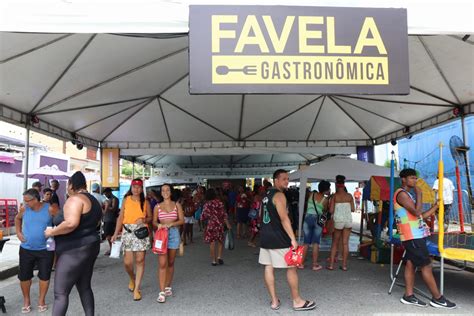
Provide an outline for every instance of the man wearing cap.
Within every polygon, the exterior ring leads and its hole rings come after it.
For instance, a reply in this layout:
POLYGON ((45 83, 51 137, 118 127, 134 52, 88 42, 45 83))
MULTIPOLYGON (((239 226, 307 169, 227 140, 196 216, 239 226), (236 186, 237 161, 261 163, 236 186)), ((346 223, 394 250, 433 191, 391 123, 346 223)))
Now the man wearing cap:
POLYGON ((95 197, 103 209, 105 208, 106 199, 102 194, 101 196, 100 189, 101 189, 99 184, 97 183, 93 183, 91 187, 91 195, 95 197))

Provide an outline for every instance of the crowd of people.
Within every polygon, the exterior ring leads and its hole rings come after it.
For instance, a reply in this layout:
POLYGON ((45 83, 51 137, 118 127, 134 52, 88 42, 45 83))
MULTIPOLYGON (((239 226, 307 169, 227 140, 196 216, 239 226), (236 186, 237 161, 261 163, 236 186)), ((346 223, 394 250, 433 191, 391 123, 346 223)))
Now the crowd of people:
MULTIPOLYGON (((93 184, 89 193, 84 175, 77 171, 67 182, 67 200, 61 208, 56 193, 59 183, 52 184, 51 188, 42 190, 41 182, 23 193, 23 203, 15 220, 17 235, 21 242, 19 278, 24 301, 21 313, 28 313, 32 311, 30 293, 34 268, 37 264, 40 291, 37 310, 42 313, 49 309, 45 301, 52 269, 55 264, 54 301, 52 312, 53 316, 66 314, 71 290, 75 285, 80 296, 85 315, 94 315, 94 296, 91 285, 95 261, 99 254, 101 238, 110 244, 104 255, 109 256, 114 241, 121 239, 124 267, 129 277, 128 289, 132 294, 134 302, 142 299, 141 286, 145 269, 145 258, 148 250, 152 248, 155 231, 165 229, 167 233, 167 252, 158 254, 158 302, 163 303, 173 295, 173 281, 176 257, 181 248, 194 242, 194 223, 203 234, 203 241, 209 245, 210 265, 216 266, 224 264, 223 254, 225 230, 232 230, 232 225, 236 224, 236 238, 246 240, 249 247, 260 246, 259 263, 264 266, 264 280, 271 299, 270 309, 276 310, 281 307, 275 288, 274 268, 285 268, 293 302, 293 309, 297 311, 315 309, 315 301, 302 299, 299 293, 297 268, 303 269, 308 252, 312 249, 312 271, 324 269, 319 260, 319 247, 323 230, 333 239, 326 269, 334 271, 334 264, 341 260, 340 270, 348 271, 349 239, 352 227, 352 214, 357 206, 357 198, 347 192, 344 175, 338 175, 335 179, 336 191, 332 195, 329 182, 321 180, 316 191, 307 193, 303 223, 303 265, 289 266, 285 259, 286 252, 299 248, 296 238, 299 217, 291 212, 292 202, 297 194, 288 190, 288 172, 278 169, 273 176, 273 185, 267 180, 252 190, 243 186, 236 189, 208 188, 203 187, 176 189, 169 184, 163 184, 159 191, 153 190, 146 192, 142 179, 134 179, 119 208, 119 200, 108 187, 102 191, 98 184, 93 184)), ((423 278, 433 295, 431 306, 452 308, 456 305, 439 294, 431 269, 431 261, 424 242, 426 235, 421 221, 436 211, 436 205, 427 212, 421 213, 421 192, 416 185, 416 175, 409 169, 401 172, 402 188, 395 193, 395 216, 407 254, 405 274, 406 290, 401 303, 422 306, 427 305, 413 295, 415 267, 421 268, 423 278)))

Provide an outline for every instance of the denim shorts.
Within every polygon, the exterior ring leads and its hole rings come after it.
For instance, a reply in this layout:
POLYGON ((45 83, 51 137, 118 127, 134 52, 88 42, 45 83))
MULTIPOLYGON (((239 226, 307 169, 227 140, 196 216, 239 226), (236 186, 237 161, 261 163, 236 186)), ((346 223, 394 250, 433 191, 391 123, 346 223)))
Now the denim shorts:
POLYGON ((179 229, 176 227, 171 227, 168 231, 168 249, 179 249, 180 241, 180 236, 179 229))
POLYGON ((318 223, 319 216, 314 214, 307 214, 304 221, 303 225, 304 239, 304 244, 310 245, 315 243, 319 245, 321 240, 321 237, 323 229, 318 223))

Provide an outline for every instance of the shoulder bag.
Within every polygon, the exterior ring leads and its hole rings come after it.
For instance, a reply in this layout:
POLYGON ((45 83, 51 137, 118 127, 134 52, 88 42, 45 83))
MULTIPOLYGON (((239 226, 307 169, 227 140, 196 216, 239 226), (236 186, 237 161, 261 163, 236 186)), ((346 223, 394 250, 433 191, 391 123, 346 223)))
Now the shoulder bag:
MULTIPOLYGON (((138 228, 133 231, 134 235, 139 239, 144 239, 148 237, 149 235, 149 231, 147 227, 145 226, 138 228)), ((129 233, 132 233, 132 231, 124 225, 124 229, 129 233)))

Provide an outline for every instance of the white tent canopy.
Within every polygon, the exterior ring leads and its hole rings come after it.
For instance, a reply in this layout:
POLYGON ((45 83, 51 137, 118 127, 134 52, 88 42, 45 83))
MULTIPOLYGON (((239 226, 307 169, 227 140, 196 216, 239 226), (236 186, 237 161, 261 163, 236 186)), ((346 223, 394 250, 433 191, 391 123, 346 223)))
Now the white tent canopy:
MULTIPOLYGON (((307 168, 290 174, 290 181, 300 181, 302 184, 302 180, 305 179, 310 182, 313 180, 326 180, 333 181, 337 175, 343 175, 346 177, 346 181, 352 181, 359 182, 369 180, 371 176, 382 176, 386 177, 390 176, 390 169, 370 163, 353 159, 346 157, 334 156, 307 168)), ((301 187, 306 187, 303 183, 301 187)))
MULTIPOLYGON (((145 155, 136 157, 136 161, 140 163, 147 163, 152 165, 156 168, 167 168, 168 165, 176 164, 186 172, 201 178, 225 179, 236 178, 271 177, 276 168, 283 168, 287 170, 296 170, 301 165, 305 165, 323 158, 327 155, 319 156, 311 154, 286 154, 263 154, 241 155, 172 155, 168 154, 156 155, 145 155)), ((135 158, 125 156, 125 160, 135 158)))
POLYGON ((200 179, 197 177, 184 171, 180 167, 175 164, 170 164, 166 169, 159 171, 159 175, 151 178, 145 181, 145 187, 156 186, 161 185, 165 183, 172 184, 199 183, 200 179))
MULTIPOLYGON (((189 5, 198 4, 207 4, 222 5, 223 1, 215 0, 183 0, 179 1, 159 0, 116 1, 105 0, 83 1, 45 0, 3 0, 0 4, 0 31, 40 32, 95 33, 185 33, 189 32, 188 25, 189 5)), ((238 1, 226 1, 225 5, 273 5, 314 6, 317 2, 317 6, 354 7, 380 7, 407 8, 409 12, 408 17, 408 29, 411 34, 465 34, 474 32, 474 20, 472 16, 474 9, 474 3, 470 0, 432 1, 426 0, 317 0, 300 0, 296 1, 288 0, 240 0, 238 1)))
MULTIPOLYGON (((427 21, 430 30, 424 32, 416 27, 409 32, 420 34, 442 33, 441 28, 452 35, 433 36, 415 35, 409 36, 410 96, 312 95, 189 95, 188 35, 163 33, 173 20, 187 22, 187 14, 174 10, 176 3, 145 1, 149 6, 130 6, 130 19, 138 20, 138 11, 149 17, 152 12, 170 19, 158 20, 164 28, 152 28, 156 34, 130 34, 147 32, 149 19, 144 18, 142 24, 130 23, 117 24, 116 18, 98 19, 106 5, 99 1, 97 11, 84 9, 79 2, 63 3, 53 9, 63 12, 56 15, 48 11, 48 19, 43 15, 45 8, 33 13, 38 4, 28 2, 32 7, 22 5, 21 17, 17 2, 5 1, 12 6, 1 11, 0 29, 13 32, 0 32, 0 119, 24 126, 33 115, 39 117, 39 123, 31 125, 32 129, 67 140, 76 135, 87 146, 120 148, 122 156, 135 156, 152 165, 164 155, 181 156, 228 156, 230 173, 240 173, 233 162, 247 155, 288 157, 287 165, 295 165, 292 155, 302 154, 301 162, 307 164, 322 156, 333 154, 355 154, 357 146, 372 146, 410 135, 454 119, 453 109, 458 108, 466 114, 474 114, 474 43, 469 34, 474 34, 472 4, 464 1, 433 6, 444 8, 443 15, 455 8, 463 8, 448 18, 438 20, 439 26, 427 21), (116 26, 114 30, 128 34, 104 34, 103 26, 116 26), (45 31, 58 33, 17 33, 12 31, 45 31), (73 7, 82 14, 69 16, 73 7), (184 20, 176 19, 176 14, 186 14, 184 20), (65 34, 69 31, 81 32, 85 31, 94 33, 65 34), (70 21, 80 22, 74 30, 70 21), (151 10, 157 4, 162 11, 151 10), (26 21, 28 14, 37 15, 26 21), (38 21, 45 22, 42 29, 38 21)), ((408 6, 409 25, 427 17, 425 4, 422 12, 407 1, 400 1, 400 6, 408 6)), ((330 5, 389 6, 386 2, 363 1, 356 4, 348 1, 336 1, 330 5)), ((114 3, 114 10, 123 9, 125 5, 114 3)), ((269 168, 279 166, 269 159, 269 168)), ((300 0, 299 5, 311 4, 300 0)), ((180 3, 186 6, 192 1, 180 3)))
MULTIPOLYGON (((59 180, 65 180, 69 179, 70 176, 68 172, 62 171, 59 168, 56 164, 50 165, 52 166, 47 165, 31 170, 28 175, 29 178, 40 179, 45 179, 49 178, 59 180)), ((23 172, 16 175, 21 177, 24 176, 23 172)))
POLYGON ((301 229, 302 225, 305 203, 306 187, 307 183, 316 180, 334 180, 337 175, 343 175, 346 177, 346 181, 357 181, 357 182, 369 180, 371 176, 379 176, 390 177, 390 169, 373 164, 345 157, 339 157, 332 157, 307 168, 290 174, 290 181, 300 181, 299 202, 299 229, 301 229))

